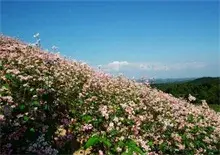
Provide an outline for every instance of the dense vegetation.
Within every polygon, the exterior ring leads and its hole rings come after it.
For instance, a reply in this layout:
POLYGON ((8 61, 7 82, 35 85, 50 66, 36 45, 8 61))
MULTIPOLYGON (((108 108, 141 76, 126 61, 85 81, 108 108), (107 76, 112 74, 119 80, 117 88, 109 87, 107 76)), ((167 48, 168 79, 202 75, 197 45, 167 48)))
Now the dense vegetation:
POLYGON ((176 97, 182 97, 186 99, 187 99, 189 94, 190 94, 196 97, 196 101, 193 103, 200 104, 201 102, 201 100, 206 100, 208 104, 212 107, 214 107, 215 110, 220 111, 220 78, 218 77, 202 77, 204 78, 199 78, 191 81, 178 83, 169 83, 157 84, 153 84, 152 87, 155 87, 167 93, 169 93, 175 96, 176 97))
POLYGON ((210 108, 205 102, 200 106, 196 106, 184 100, 179 99, 156 89, 151 88, 149 85, 142 84, 129 80, 122 76, 117 77, 113 77, 102 72, 92 70, 88 65, 81 63, 65 59, 59 55, 43 51, 37 47, 27 45, 17 40, 4 36, 0 36, 0 154, 78 154, 97 154, 102 155, 125 154, 147 154, 151 155, 162 154, 220 154, 220 115, 210 108))

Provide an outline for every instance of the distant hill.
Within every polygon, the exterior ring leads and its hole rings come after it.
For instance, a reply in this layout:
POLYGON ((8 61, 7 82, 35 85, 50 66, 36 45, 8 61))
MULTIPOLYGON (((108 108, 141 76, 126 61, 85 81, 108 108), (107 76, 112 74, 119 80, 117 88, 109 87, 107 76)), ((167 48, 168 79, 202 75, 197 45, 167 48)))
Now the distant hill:
MULTIPOLYGON (((169 83, 180 83, 194 80, 195 79, 197 78, 168 78, 162 79, 164 78, 159 78, 157 79, 151 79, 148 81, 152 84, 156 84, 169 83)), ((141 79, 137 79, 136 81, 142 83, 146 80, 141 79)))
POLYGON ((205 99, 206 100, 208 104, 216 104, 220 106, 220 77, 204 77, 196 79, 193 80, 180 83, 167 83, 153 84, 150 86, 155 87, 167 93, 169 93, 175 96, 176 97, 182 97, 186 99, 187 99, 188 95, 191 94, 197 98, 197 101, 194 103, 201 103, 201 100, 205 99))
POLYGON ((220 77, 204 77, 196 79, 195 79, 191 81, 189 81, 189 83, 196 84, 201 84, 216 83, 220 83, 220 77))

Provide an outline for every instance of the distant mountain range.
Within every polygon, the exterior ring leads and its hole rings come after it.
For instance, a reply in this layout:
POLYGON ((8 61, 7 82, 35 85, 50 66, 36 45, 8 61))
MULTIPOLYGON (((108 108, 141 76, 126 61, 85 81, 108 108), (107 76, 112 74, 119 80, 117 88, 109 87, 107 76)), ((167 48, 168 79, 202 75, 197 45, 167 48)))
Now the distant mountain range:
MULTIPOLYGON (((180 83, 190 81, 197 79, 198 78, 163 78, 165 79, 161 78, 157 78, 159 79, 149 79, 149 83, 151 84, 155 84, 170 83, 180 83)), ((147 80, 142 79, 138 79, 135 81, 142 83, 146 81, 147 80)))
MULTIPOLYGON (((206 100, 210 107, 214 109, 215 110, 220 112, 220 77, 201 77, 203 78, 191 79, 186 79, 185 81, 177 80, 171 80, 173 81, 172 83, 169 79, 167 83, 155 83, 151 84, 151 87, 153 87, 163 91, 164 92, 169 93, 175 96, 176 97, 182 97, 186 99, 187 99, 190 93, 192 95, 197 98, 196 99, 195 103, 200 104, 202 100, 206 100)), ((166 79, 165 81, 162 82, 166 82, 166 79)))

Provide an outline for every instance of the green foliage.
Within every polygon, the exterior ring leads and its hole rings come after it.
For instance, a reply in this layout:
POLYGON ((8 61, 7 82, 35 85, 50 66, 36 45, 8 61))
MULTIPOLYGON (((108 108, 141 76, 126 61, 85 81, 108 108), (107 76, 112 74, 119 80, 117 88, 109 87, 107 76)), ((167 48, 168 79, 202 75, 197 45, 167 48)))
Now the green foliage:
MULTIPOLYGON (((106 150, 108 151, 109 150, 110 152, 108 153, 112 153, 116 151, 114 150, 116 149, 112 149, 113 152, 110 151, 112 150, 110 148, 113 146, 114 147, 110 141, 110 140, 105 137, 102 137, 95 135, 91 137, 90 137, 84 146, 85 149, 92 147, 95 148, 96 146, 101 144, 107 148, 106 150)), ((121 141, 116 145, 120 146, 121 148, 125 148, 124 147, 128 149, 128 152, 121 153, 124 154, 129 154, 133 155, 133 153, 144 154, 144 153, 141 148, 138 147, 136 143, 132 140, 127 140, 125 143, 121 141)))
POLYGON ((23 118, 26 123, 29 119, 29 117, 28 116, 24 116, 23 118))
POLYGON ((123 153, 126 154, 133 155, 134 152, 139 154, 143 155, 144 153, 137 145, 133 140, 129 140, 126 142, 126 146, 128 147, 128 153, 123 153))
POLYGON ((11 74, 7 73, 5 74, 5 78, 12 81, 13 80, 13 76, 11 74))
POLYGON ((209 107, 213 109, 217 112, 220 112, 220 105, 218 104, 209 104, 209 107))
POLYGON ((90 137, 84 146, 85 150, 86 149, 90 147, 93 147, 98 144, 102 144, 108 148, 112 146, 111 142, 105 137, 102 137, 95 135, 91 137, 90 137))
POLYGON ((0 70, 3 70, 4 68, 3 63, 0 59, 0 70))
POLYGON ((25 105, 23 104, 22 103, 19 107, 19 108, 22 112, 25 108, 25 105))
POLYGON ((35 129, 34 128, 30 128, 31 133, 32 132, 35 132, 35 129))
POLYGON ((200 104, 201 102, 201 100, 206 100, 210 107, 217 111, 220 111, 220 78, 203 77, 205 78, 200 78, 192 81, 180 83, 173 83, 157 84, 153 84, 152 87, 155 87, 167 93, 169 93, 175 96, 176 97, 182 97, 186 99, 187 99, 189 94, 190 94, 196 97, 196 101, 195 102, 196 104, 200 104))
POLYGON ((32 104, 34 106, 40 106, 39 101, 33 101, 32 104))
POLYGON ((88 115, 84 115, 83 117, 82 115, 82 120, 87 123, 88 123, 92 120, 92 116, 88 115))
POLYGON ((95 136, 90 137, 86 143, 84 147, 87 149, 88 148, 95 145, 100 142, 100 137, 95 135, 95 136))

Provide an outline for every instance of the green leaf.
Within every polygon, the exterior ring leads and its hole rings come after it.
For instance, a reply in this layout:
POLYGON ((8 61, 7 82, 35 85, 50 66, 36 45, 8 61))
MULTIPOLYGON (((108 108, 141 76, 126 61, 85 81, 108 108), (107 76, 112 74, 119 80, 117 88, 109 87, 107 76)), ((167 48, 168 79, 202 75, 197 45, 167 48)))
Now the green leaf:
POLYGON ((105 146, 110 147, 112 146, 111 142, 106 138, 101 138, 101 141, 105 146))
POLYGON ((133 155, 133 152, 135 152, 132 148, 128 148, 128 152, 124 154, 129 155, 133 155))
POLYGON ((12 75, 8 73, 6 73, 5 76, 6 79, 11 80, 12 80, 12 75))
POLYGON ((129 149, 131 149, 132 152, 141 153, 139 154, 144 154, 144 153, 136 144, 133 140, 129 140, 131 141, 127 142, 127 145, 129 149))
POLYGON ((3 85, 2 88, 9 90, 7 89, 9 89, 9 85, 7 83, 3 85))
POLYGON ((87 123, 91 121, 92 119, 92 117, 88 115, 84 115, 82 118, 82 120, 86 122, 87 123))
POLYGON ((125 145, 123 141, 119 141, 118 144, 120 147, 124 147, 125 145))
POLYGON ((187 118, 187 120, 189 123, 193 123, 194 121, 193 115, 191 114, 189 114, 187 118))
POLYGON ((113 136, 117 135, 118 133, 118 131, 114 129, 110 131, 110 135, 113 136))
POLYGON ((162 143, 162 145, 161 143, 159 147, 162 151, 166 151, 167 149, 167 145, 168 147, 167 143, 162 143))
POLYGON ((38 101, 33 101, 32 104, 34 106, 39 106, 40 105, 38 101))
POLYGON ((95 136, 90 137, 88 141, 86 143, 84 147, 87 149, 88 148, 97 144, 100 140, 100 138, 99 137, 95 135, 95 136))
POLYGON ((125 123, 127 125, 134 125, 135 122, 132 120, 128 119, 124 119, 123 123, 125 123))
POLYGON ((35 129, 33 128, 30 129, 31 132, 35 132, 35 129))
POLYGON ((83 104, 84 103, 83 100, 79 100, 79 104, 83 104))
POLYGON ((149 146, 153 146, 153 141, 149 141, 148 144, 149 146))
POLYGON ((24 116, 24 118, 23 118, 26 123, 29 119, 29 117, 28 116, 24 116))
POLYGON ((210 134, 215 130, 215 128, 211 126, 209 126, 205 128, 205 131, 210 134))
POLYGON ((25 109, 25 105, 23 104, 19 106, 20 111, 21 110, 24 110, 25 109))
POLYGON ((0 61, 0 70, 3 70, 4 68, 2 61, 0 61))
POLYGON ((49 106, 47 105, 45 105, 44 108, 44 110, 49 110, 49 106))

